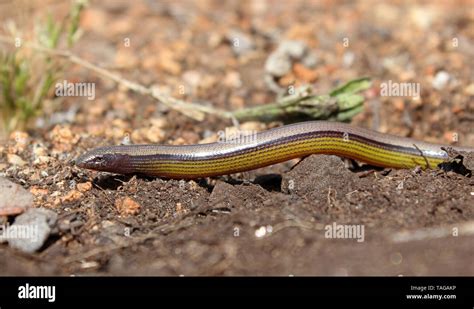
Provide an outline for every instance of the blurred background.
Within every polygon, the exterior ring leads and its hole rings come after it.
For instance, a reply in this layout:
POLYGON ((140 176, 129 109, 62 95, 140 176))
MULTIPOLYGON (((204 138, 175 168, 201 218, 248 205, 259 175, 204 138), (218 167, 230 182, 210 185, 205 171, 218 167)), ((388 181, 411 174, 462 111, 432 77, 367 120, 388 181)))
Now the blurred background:
MULTIPOLYGON (((162 93, 184 101, 205 102, 219 108, 231 110, 273 102, 278 95, 278 86, 285 91, 288 86, 310 85, 316 93, 326 94, 337 85, 361 77, 371 77, 372 86, 365 94, 364 110, 353 122, 384 132, 452 143, 454 133, 465 144, 473 144, 472 120, 474 112, 473 99, 474 9, 471 1, 250 1, 71 1, 4 1, 0 2, 1 36, 39 43, 44 46, 70 50, 80 57, 127 79, 158 89, 162 93), (420 85, 420 99, 380 95, 380 84, 391 80, 396 83, 416 83, 420 85), (290 64, 269 62, 269 57, 286 41, 302 43, 305 56, 292 57, 290 64)), ((56 123, 69 123, 92 134, 118 140, 127 132, 134 133, 136 142, 161 142, 166 134, 157 129, 147 132, 151 127, 168 119, 169 109, 149 98, 116 86, 113 82, 79 65, 27 48, 19 48, 2 41, 2 95, 0 99, 4 137, 15 129, 51 129, 56 123), (54 85, 62 81, 94 83, 96 96, 93 101, 83 97, 54 97, 54 85)), ((191 143, 205 136, 204 128, 195 127, 188 133, 191 143)), ((189 118, 176 115, 184 127, 189 118)), ((223 125, 210 118, 210 127, 223 125)))

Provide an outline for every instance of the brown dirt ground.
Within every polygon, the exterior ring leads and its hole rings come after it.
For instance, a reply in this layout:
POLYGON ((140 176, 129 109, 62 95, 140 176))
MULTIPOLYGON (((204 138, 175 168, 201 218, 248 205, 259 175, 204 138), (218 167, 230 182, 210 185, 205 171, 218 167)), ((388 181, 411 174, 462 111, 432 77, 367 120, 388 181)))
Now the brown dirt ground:
MULTIPOLYGON (((2 148, 0 164, 2 174, 35 194, 35 206, 53 209, 59 214, 60 233, 51 237, 40 252, 29 256, 0 244, 0 275, 330 275, 474 275, 472 226, 474 221, 474 178, 440 170, 382 170, 366 168, 351 172, 340 158, 329 156, 312 156, 299 162, 293 161, 240 174, 193 181, 183 181, 121 176, 82 170, 68 163, 72 159, 94 146, 119 143, 127 133, 134 142, 188 144, 203 140, 229 124, 213 118, 199 123, 162 107, 152 100, 123 90, 79 67, 71 67, 67 74, 67 80, 96 82, 96 99, 65 98, 59 111, 79 108, 73 121, 28 131, 26 147, 21 148, 13 135, 2 148), (334 224, 362 224, 365 228, 365 241, 326 238, 324 227, 334 224), (15 153, 28 163, 23 166, 14 166, 7 161, 8 153, 15 153), (46 162, 34 162, 37 147, 43 148, 50 159, 46 162), (459 228, 460 236, 452 236, 452 228, 459 228), (397 235, 412 237, 399 239, 397 235)), ((231 109, 271 102, 275 97, 263 83, 264 60, 283 38, 304 40, 318 55, 319 60, 314 73, 319 77, 311 84, 322 94, 341 82, 362 76, 372 77, 375 85, 367 93, 365 110, 353 120, 353 124, 399 135, 452 144, 455 133, 461 145, 474 145, 473 57, 474 53, 474 10, 469 1, 412 2, 408 1, 313 2, 278 1, 267 3, 263 1, 161 1, 154 4, 150 1, 93 1, 80 20, 84 35, 73 51, 86 59, 119 72, 125 77, 147 85, 159 85, 161 90, 184 100, 212 102, 215 106, 231 109), (408 99, 378 96, 379 84, 389 80, 421 83, 421 100, 414 102, 408 99), (234 54, 226 34, 236 28, 254 41, 255 49, 244 56, 234 54), (439 70, 448 72, 453 79, 444 89, 435 89, 431 84, 439 70), (348 51, 355 56, 353 65, 343 64, 348 51), (132 49, 123 48, 123 38, 131 38, 132 49), (350 37, 350 45, 346 49, 341 42, 350 37), (185 79, 186 94, 178 92, 185 79), (459 39, 460 45, 453 47, 453 38, 459 39)), ((22 4, 32 8, 11 16, 26 29, 31 19, 23 15, 41 15, 49 11, 60 17, 67 12, 68 2, 49 1, 47 5, 35 1, 22 4)), ((305 84, 305 77, 292 72, 287 78, 305 84)))

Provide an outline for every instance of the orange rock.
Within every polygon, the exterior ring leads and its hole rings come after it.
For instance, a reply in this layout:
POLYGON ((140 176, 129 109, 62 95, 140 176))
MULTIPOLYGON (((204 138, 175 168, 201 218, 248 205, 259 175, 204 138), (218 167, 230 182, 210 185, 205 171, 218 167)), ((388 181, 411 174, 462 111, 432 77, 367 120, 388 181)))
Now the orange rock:
POLYGON ((158 66, 158 62, 159 62, 158 58, 157 58, 153 56, 144 56, 141 62, 142 67, 146 70, 155 70, 158 66))
POLYGON ((153 118, 149 119, 150 122, 152 126, 163 129, 164 128, 168 128, 170 124, 168 120, 166 118, 162 117, 158 118, 153 118))
POLYGON ((49 194, 49 190, 40 188, 36 187, 38 186, 34 186, 29 189, 30 193, 31 193, 36 196, 43 196, 49 194))
MULTIPOLYGON (((180 57, 186 54, 187 51, 189 47, 189 45, 186 41, 182 40, 177 40, 179 41, 174 41, 170 46, 170 48, 173 52, 174 53, 180 57)), ((190 33, 189 32, 189 36, 191 36, 194 34, 190 33)), ((185 35, 185 33, 183 33, 183 38, 185 35)))
POLYGON ((265 130, 266 128, 265 124, 261 123, 263 122, 253 121, 246 121, 248 122, 241 123, 240 128, 241 130, 246 131, 253 131, 255 132, 265 130))
POLYGON ((405 105, 403 99, 397 98, 393 100, 393 102, 395 109, 399 111, 403 111, 405 109, 405 105))
POLYGON ((105 106, 106 103, 100 102, 95 102, 99 104, 94 104, 88 107, 88 114, 90 114, 92 116, 97 117, 102 116, 105 112, 106 111, 105 106))
POLYGON ((293 66, 293 70, 297 78, 304 81, 309 83, 312 82, 316 81, 318 77, 318 73, 316 70, 312 70, 307 68, 303 65, 299 63, 295 63, 293 66))
POLYGON ((461 106, 457 105, 452 107, 452 111, 454 114, 458 114, 464 111, 464 108, 461 106))
POLYGON ((53 144, 53 151, 58 152, 62 152, 71 151, 73 146, 77 143, 80 137, 78 135, 74 135, 68 126, 56 125, 50 134, 50 138, 53 144))
POLYGON ((101 123, 93 123, 95 124, 91 124, 87 125, 87 132, 91 135, 96 136, 100 136, 104 134, 106 129, 106 128, 105 124, 101 123))
POLYGON ((180 64, 174 59, 174 55, 171 51, 167 50, 160 52, 159 59, 160 59, 159 64, 162 70, 169 73, 174 75, 178 75, 181 73, 182 69, 180 64))
POLYGON ((49 156, 38 156, 38 157, 34 159, 33 164, 37 166, 42 165, 47 165, 47 163, 51 162, 53 158, 49 156))
POLYGON ((202 78, 200 85, 200 87, 204 90, 206 90, 214 87, 219 81, 214 76, 208 75, 204 75, 202 78))
POLYGON ((90 31, 97 32, 102 29, 108 29, 107 24, 107 15, 103 10, 94 8, 88 8, 82 12, 81 17, 80 24, 80 28, 86 31, 90 31))
POLYGON ((66 195, 61 198, 61 202, 64 203, 68 203, 76 201, 82 198, 84 194, 76 190, 70 190, 66 195))
POLYGON ((314 26, 308 23, 307 24, 297 23, 291 27, 285 34, 284 37, 288 39, 309 41, 309 37, 310 38, 314 37, 314 26))
POLYGON ((444 133, 443 138, 447 143, 450 143, 457 142, 458 138, 458 133, 453 131, 448 131, 444 133))
POLYGON ((90 182, 87 182, 83 183, 78 183, 76 186, 78 191, 79 191, 83 193, 88 191, 92 189, 92 183, 90 182))
POLYGON ((132 68, 137 66, 139 62, 136 51, 129 47, 124 47, 118 49, 115 55, 115 63, 118 67, 123 68, 132 68))
POLYGON ((113 36, 127 34, 133 31, 134 24, 133 22, 134 20, 128 16, 122 16, 121 18, 115 19, 111 22, 108 28, 111 35, 113 36))
POLYGON ((146 131, 146 129, 145 128, 141 128, 133 131, 132 130, 131 136, 131 140, 135 143, 146 143, 147 141, 145 137, 146 131))
POLYGON ((213 49, 215 48, 224 41, 224 37, 222 34, 215 32, 210 32, 207 41, 208 47, 212 48, 213 49))
POLYGON ((230 105, 234 108, 236 109, 243 108, 245 105, 245 101, 242 97, 238 96, 231 96, 229 100, 230 105))
POLYGON ((14 131, 9 136, 10 140, 14 141, 14 144, 10 146, 9 147, 8 151, 9 153, 18 154, 24 151, 28 145, 29 143, 29 136, 26 132, 20 131, 14 131))
POLYGON ((153 126, 148 129, 146 129, 146 138, 147 138, 149 142, 156 143, 158 143, 163 141, 165 137, 165 131, 159 127, 153 126))
POLYGON ((242 86, 242 81, 240 75, 240 73, 236 71, 229 71, 231 72, 227 72, 225 77, 224 78, 223 83, 226 87, 233 88, 238 88, 242 86))
POLYGON ((210 136, 199 141, 198 144, 213 143, 218 141, 218 135, 216 134, 214 134, 210 136))
POLYGON ((123 197, 125 198, 120 198, 115 201, 115 206, 120 215, 124 216, 135 215, 139 213, 140 211, 141 205, 130 197, 123 197))
POLYGON ((134 143, 159 143, 164 141, 165 135, 165 131, 162 129, 156 126, 152 126, 150 127, 145 127, 134 130, 131 134, 131 139, 132 139, 134 143))
POLYGON ((463 90, 466 95, 470 95, 473 96, 474 94, 474 83, 469 84, 464 90, 463 90))
POLYGON ((11 165, 23 166, 27 164, 22 158, 17 155, 13 154, 7 154, 7 159, 8 163, 13 164, 11 165))
POLYGON ((279 79, 279 85, 283 87, 286 87, 295 83, 295 75, 294 77, 293 73, 288 73, 279 79))
POLYGON ((4 208, 0 209, 0 216, 7 216, 16 215, 20 214, 24 212, 24 209, 20 207, 11 206, 13 207, 4 208))
POLYGON ((436 71, 436 67, 433 65, 429 65, 425 68, 424 73, 428 76, 432 76, 434 75, 436 71))
POLYGON ((172 143, 169 144, 176 145, 186 145, 186 141, 181 137, 178 137, 178 138, 170 142, 172 143))

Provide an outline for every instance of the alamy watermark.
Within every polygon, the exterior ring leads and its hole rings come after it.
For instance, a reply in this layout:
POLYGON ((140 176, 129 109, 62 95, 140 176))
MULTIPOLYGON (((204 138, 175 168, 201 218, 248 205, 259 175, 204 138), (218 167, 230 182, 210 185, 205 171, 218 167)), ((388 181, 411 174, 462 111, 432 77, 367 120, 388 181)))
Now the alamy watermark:
POLYGON ((223 132, 223 130, 217 132, 218 138, 217 142, 221 143, 242 144, 254 143, 257 139, 257 131, 253 130, 234 130, 226 128, 223 132))
POLYGON ((34 241, 38 241, 38 225, 17 225, 19 224, 12 225, 6 224, 8 225, 0 225, 0 240, 5 239, 29 239, 34 241))
POLYGON ((391 80, 386 82, 382 82, 380 86, 380 96, 401 97, 411 97, 416 99, 420 98, 420 83, 395 82, 391 80))
POLYGON ((18 288, 18 298, 21 299, 45 299, 49 301, 47 302, 55 302, 56 299, 55 294, 55 286, 41 286, 31 285, 28 283, 24 284, 26 285, 20 285, 18 288))
POLYGON ((364 225, 354 225, 338 224, 334 221, 332 225, 326 225, 324 229, 325 229, 325 238, 332 238, 351 239, 355 239, 359 242, 364 242, 365 238, 365 229, 364 225))
POLYGON ((88 100, 95 100, 95 83, 80 82, 73 83, 75 82, 70 82, 66 80, 62 80, 64 81, 56 83, 55 88, 55 95, 58 97, 87 97, 88 100))

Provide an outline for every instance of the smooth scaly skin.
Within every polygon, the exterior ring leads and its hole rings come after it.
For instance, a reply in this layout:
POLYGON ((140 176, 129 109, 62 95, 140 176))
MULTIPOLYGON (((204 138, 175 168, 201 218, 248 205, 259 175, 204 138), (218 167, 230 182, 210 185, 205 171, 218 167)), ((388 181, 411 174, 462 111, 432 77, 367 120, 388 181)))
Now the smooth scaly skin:
MULTIPOLYGON (((137 173, 147 175, 181 179, 189 179, 242 172, 312 154, 332 154, 365 162, 377 166, 399 168, 411 168, 417 166, 433 168, 447 159, 449 155, 440 148, 452 146, 433 144, 376 132, 342 123, 319 121, 311 121, 281 127, 262 132, 247 138, 215 143, 179 146, 167 145, 122 145, 97 148, 79 157, 75 162, 79 167, 122 174, 137 173)), ((474 148, 462 147, 452 147, 456 151, 474 152, 474 148)))

